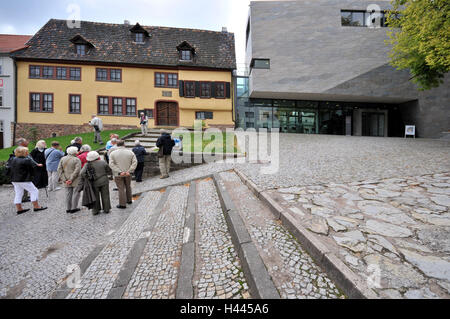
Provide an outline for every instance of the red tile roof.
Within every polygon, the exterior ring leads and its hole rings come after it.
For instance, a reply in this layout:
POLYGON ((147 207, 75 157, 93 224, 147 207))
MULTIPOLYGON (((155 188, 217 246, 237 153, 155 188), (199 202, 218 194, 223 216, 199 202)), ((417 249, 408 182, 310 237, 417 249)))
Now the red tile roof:
POLYGON ((16 50, 25 47, 25 43, 33 36, 25 35, 16 35, 0 34, 0 53, 8 53, 16 50))

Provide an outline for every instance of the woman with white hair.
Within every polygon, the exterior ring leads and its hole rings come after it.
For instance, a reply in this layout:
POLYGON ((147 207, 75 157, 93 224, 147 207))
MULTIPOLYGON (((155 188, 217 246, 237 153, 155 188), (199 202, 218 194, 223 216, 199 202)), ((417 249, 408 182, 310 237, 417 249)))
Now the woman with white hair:
POLYGON ((81 211, 78 207, 80 196, 80 192, 75 191, 80 181, 81 161, 76 157, 78 152, 77 147, 69 147, 67 150, 68 155, 63 157, 60 162, 58 168, 58 175, 64 186, 66 190, 66 204, 67 208, 66 212, 71 214, 81 211))
POLYGON ((82 167, 83 168, 87 162, 87 158, 86 160, 88 154, 91 150, 91 147, 87 144, 81 146, 80 151, 77 157, 80 159, 82 167))
POLYGON ((92 208, 93 215, 98 215, 102 209, 105 214, 110 213, 111 207, 109 188, 109 175, 111 174, 111 170, 107 163, 99 158, 101 157, 97 152, 93 151, 88 153, 87 158, 87 163, 81 171, 81 175, 84 180, 88 180, 91 184, 96 200, 95 204, 92 208))
POLYGON ((34 170, 43 164, 36 164, 29 156, 28 148, 20 146, 14 151, 15 156, 12 160, 8 170, 10 171, 11 181, 14 187, 15 193, 15 198, 14 202, 17 210, 17 214, 21 214, 30 210, 28 209, 23 209, 22 204, 22 199, 25 190, 29 192, 34 209, 35 212, 47 209, 46 207, 43 207, 38 204, 39 192, 32 182, 34 170))
POLYGON ((36 167, 34 172, 33 183, 37 189, 42 189, 48 187, 48 175, 46 167, 45 151, 47 147, 45 140, 41 140, 36 143, 36 147, 30 154, 31 158, 38 164, 42 164, 42 166, 36 167))

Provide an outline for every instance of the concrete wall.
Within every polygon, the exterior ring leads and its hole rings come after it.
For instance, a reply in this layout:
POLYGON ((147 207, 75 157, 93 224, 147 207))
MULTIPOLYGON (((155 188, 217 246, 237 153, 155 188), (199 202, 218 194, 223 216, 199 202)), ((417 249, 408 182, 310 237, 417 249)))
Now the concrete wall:
POLYGON ((450 75, 446 75, 444 82, 440 87, 431 90, 420 92, 418 100, 405 103, 400 106, 402 117, 406 125, 416 125, 416 133, 418 137, 433 138, 440 138, 447 135, 442 133, 450 131, 450 75))
POLYGON ((390 49, 385 43, 388 28, 349 27, 341 25, 341 10, 365 10, 369 4, 378 4, 382 11, 390 8, 390 1, 354 0, 300 0, 296 1, 252 1, 250 8, 251 34, 247 48, 247 64, 254 58, 270 58, 270 69, 253 69, 249 78, 251 98, 263 98, 384 103, 402 104, 402 113, 407 120, 417 125, 420 137, 440 137, 442 131, 450 129, 449 109, 450 105, 449 95, 450 87, 448 78, 440 88, 420 93, 410 79, 409 71, 397 71, 388 64, 389 60, 388 53, 390 49))
POLYGON ((14 120, 15 96, 15 87, 14 68, 14 64, 12 59, 7 55, 0 55, 0 64, 2 68, 2 72, 0 75, 0 82, 3 82, 3 86, 0 89, 3 99, 3 106, 0 107, 0 120, 3 121, 3 133, 4 139, 3 143, 5 148, 12 146, 12 135, 11 124, 14 120))

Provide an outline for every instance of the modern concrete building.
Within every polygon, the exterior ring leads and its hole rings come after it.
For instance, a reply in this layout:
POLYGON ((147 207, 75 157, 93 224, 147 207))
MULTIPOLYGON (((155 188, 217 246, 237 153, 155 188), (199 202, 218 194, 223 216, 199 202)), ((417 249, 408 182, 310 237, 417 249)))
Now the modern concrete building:
POLYGON ((32 37, 30 36, 16 35, 0 35, 0 149, 9 147, 12 145, 13 133, 12 124, 15 120, 15 79, 14 60, 10 57, 10 53, 18 49, 23 48, 25 43, 32 37))
POLYGON ((446 75, 445 82, 439 88, 420 93, 412 82, 408 71, 398 71, 389 65, 388 53, 390 49, 385 43, 388 29, 385 24, 384 11, 390 8, 390 1, 342 0, 300 0, 296 1, 251 1, 247 32, 247 49, 246 62, 249 67, 248 90, 245 78, 238 79, 238 90, 241 94, 238 103, 236 118, 237 125, 244 128, 253 127, 279 128, 283 132, 376 136, 404 136, 405 125, 415 125, 418 137, 441 138, 450 128, 450 77, 446 75), (376 8, 380 15, 367 13, 376 8))

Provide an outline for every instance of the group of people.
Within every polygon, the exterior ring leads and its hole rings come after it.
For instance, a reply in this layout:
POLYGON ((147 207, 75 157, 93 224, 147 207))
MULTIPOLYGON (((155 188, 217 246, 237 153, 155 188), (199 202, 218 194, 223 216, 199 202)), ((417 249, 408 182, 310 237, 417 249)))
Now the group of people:
MULTIPOLYGON (((81 137, 76 137, 64 151, 58 141, 51 142, 51 147, 47 148, 46 142, 42 140, 36 143, 36 148, 29 153, 28 141, 22 138, 17 141, 18 146, 8 160, 7 167, 15 192, 14 204, 16 205, 17 214, 22 214, 30 210, 22 208, 22 202, 32 201, 34 212, 48 209, 39 205, 39 189, 46 189, 46 191, 55 192, 64 187, 66 195, 66 212, 72 214, 80 211, 80 197, 82 206, 88 207, 95 216, 102 211, 107 214, 111 211, 109 184, 110 179, 114 179, 119 195, 119 203, 116 207, 120 209, 125 209, 127 204, 132 204, 132 191, 131 186, 132 174, 135 175, 136 182, 142 182, 146 151, 139 141, 135 141, 135 146, 132 150, 125 148, 125 141, 119 139, 118 134, 111 134, 106 149, 105 160, 103 160, 98 152, 92 151, 90 145, 84 144, 81 137)), ((167 132, 163 131, 156 144, 161 150, 160 160, 161 178, 168 178, 169 176, 172 149, 175 143, 167 132)))

